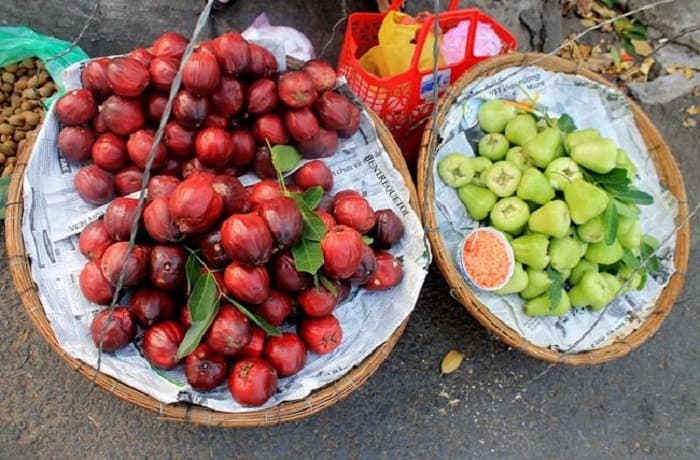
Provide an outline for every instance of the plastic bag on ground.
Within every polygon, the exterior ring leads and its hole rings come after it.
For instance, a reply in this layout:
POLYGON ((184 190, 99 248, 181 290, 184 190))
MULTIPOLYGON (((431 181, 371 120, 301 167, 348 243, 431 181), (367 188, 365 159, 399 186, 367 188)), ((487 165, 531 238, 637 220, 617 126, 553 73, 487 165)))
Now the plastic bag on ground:
POLYGON ((242 34, 245 39, 256 42, 263 42, 266 40, 271 40, 284 43, 284 48, 286 55, 290 56, 303 61, 309 60, 315 58, 315 51, 308 37, 298 30, 290 27, 282 26, 275 26, 271 25, 266 14, 262 12, 254 21, 242 34))

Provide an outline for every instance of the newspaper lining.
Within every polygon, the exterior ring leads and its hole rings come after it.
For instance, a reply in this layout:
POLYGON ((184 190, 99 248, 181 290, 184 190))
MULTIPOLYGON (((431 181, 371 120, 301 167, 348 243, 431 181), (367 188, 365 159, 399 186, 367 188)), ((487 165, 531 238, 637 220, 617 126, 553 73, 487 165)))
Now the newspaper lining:
POLYGON ((657 254, 660 261, 660 271, 650 276, 642 291, 633 290, 617 298, 604 312, 593 312, 586 308, 576 308, 562 317, 532 317, 525 314, 522 308, 524 301, 515 294, 504 296, 476 289, 474 293, 480 302, 507 325, 533 344, 557 350, 584 351, 603 347, 630 333, 641 325, 654 308, 662 291, 675 271, 673 257, 676 240, 674 230, 678 213, 678 203, 673 194, 661 185, 653 162, 648 155, 646 146, 634 122, 632 112, 625 97, 622 93, 579 76, 552 72, 532 66, 524 68, 508 68, 488 77, 480 79, 466 87, 450 109, 440 130, 441 142, 438 148, 432 172, 435 186, 436 214, 440 234, 454 264, 460 242, 478 223, 470 218, 455 191, 443 183, 438 176, 436 166, 441 158, 452 152, 460 152, 471 156, 475 155, 475 143, 481 135, 476 120, 479 104, 485 99, 498 98, 530 102, 531 97, 554 118, 566 112, 574 119, 578 128, 598 128, 602 137, 613 139, 619 147, 626 151, 638 170, 633 183, 654 197, 654 204, 640 207, 642 231, 655 237, 663 243, 657 254), (602 313, 599 323, 588 332, 602 313))
MULTIPOLYGON (((402 283, 390 291, 375 292, 353 289, 351 297, 334 311, 343 329, 343 342, 333 353, 322 356, 309 353, 307 364, 298 375, 280 379, 279 391, 263 406, 255 408, 242 407, 233 400, 225 384, 210 393, 195 392, 187 384, 182 366, 173 371, 156 370, 145 360, 139 350, 141 339, 115 354, 103 353, 100 371, 164 403, 189 402, 224 412, 243 412, 276 406, 281 402, 302 399, 315 390, 342 377, 388 339, 413 310, 426 275, 431 256, 419 218, 409 205, 409 191, 378 138, 372 119, 363 110, 360 130, 350 139, 342 139, 334 156, 324 160, 334 174, 334 192, 347 188, 360 190, 375 210, 392 208, 401 219, 406 230, 402 240, 389 251, 403 260, 404 276, 402 283)), ((80 167, 69 163, 58 154, 56 145, 59 126, 52 109, 46 116, 27 167, 24 179, 24 202, 23 233, 33 275, 45 311, 61 347, 71 356, 96 367, 98 352, 90 337, 89 328, 93 316, 103 308, 87 301, 81 294, 77 279, 87 260, 79 253, 77 243, 80 230, 103 214, 105 206, 97 208, 82 201, 73 187, 73 178, 80 167)), ((86 62, 69 67, 63 76, 68 90, 80 87, 80 74, 86 62)), ((344 84, 339 90, 352 97, 344 84)), ((244 184, 252 181, 251 176, 244 178, 244 184)))

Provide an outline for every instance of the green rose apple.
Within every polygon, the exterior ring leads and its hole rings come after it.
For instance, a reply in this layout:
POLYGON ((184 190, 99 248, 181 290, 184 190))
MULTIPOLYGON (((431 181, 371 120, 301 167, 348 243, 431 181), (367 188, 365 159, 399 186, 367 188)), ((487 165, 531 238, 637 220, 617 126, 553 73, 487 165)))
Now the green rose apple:
POLYGON ((583 177, 581 170, 577 163, 570 158, 566 157, 559 157, 551 161, 546 168, 544 174, 552 186, 557 190, 563 190, 565 186, 577 179, 582 179, 583 177))
POLYGON ((506 155, 509 149, 510 145, 508 141, 504 135, 499 133, 490 133, 482 137, 478 144, 478 154, 493 161, 502 160, 506 155))
POLYGON ((521 263, 517 262, 516 261, 513 274, 507 283, 500 289, 493 291, 500 295, 505 295, 520 292, 527 286, 528 282, 528 277, 521 263))
POLYGON ((565 237, 563 238, 554 238, 550 240, 549 250, 550 262, 551 267, 560 272, 566 271, 574 268, 580 260, 583 254, 581 254, 581 248, 578 242, 573 237, 565 237))
POLYGON ((489 99, 483 103, 479 109, 477 116, 481 129, 488 133, 502 133, 508 122, 517 116, 517 110, 514 105, 503 100, 497 99, 489 99))
POLYGON ((640 273, 634 271, 631 267, 624 265, 626 266, 621 267, 617 274, 618 278, 624 287, 625 292, 636 289, 640 289, 642 284, 642 277, 640 273))
POLYGON ((523 151, 530 159, 533 164, 540 168, 544 168, 555 158, 562 155, 561 136, 558 128, 557 127, 547 128, 538 134, 522 146, 523 151))
POLYGON ((619 216, 618 219, 617 238, 623 248, 636 249, 640 247, 642 235, 641 224, 639 220, 623 216, 619 216))
POLYGON ((494 165, 488 158, 480 156, 475 157, 470 157, 469 161, 475 173, 473 178, 472 183, 482 186, 486 186, 484 178, 484 173, 494 165))
POLYGON ((535 232, 559 238, 566 236, 570 228, 571 219, 569 213, 566 203, 561 200, 552 200, 531 213, 528 223, 529 229, 535 232))
POLYGON ((530 201, 539 204, 544 204, 552 200, 555 195, 555 191, 542 172, 535 168, 529 168, 523 171, 520 183, 517 189, 516 194, 520 199, 530 201))
POLYGON ((497 201, 490 212, 490 220, 492 225, 499 230, 513 234, 519 234, 527 223, 530 215, 529 208, 526 202, 516 197, 507 197, 497 201))
POLYGON ((523 299, 528 300, 532 299, 546 292, 552 282, 552 281, 544 271, 535 269, 529 266, 526 271, 528 282, 525 288, 520 291, 519 294, 523 299))
MULTIPOLYGON (((613 301, 618 294, 620 294, 621 283, 619 279, 614 275, 610 273, 604 272, 599 273, 602 275, 605 283, 606 283, 608 292, 612 293, 612 297, 608 303, 613 301)), ((592 305, 591 308, 594 312, 595 311, 603 307, 596 307, 592 305)))
POLYGON ((607 275, 615 279, 615 277, 607 273, 592 271, 586 271, 577 285, 576 283, 569 291, 570 301, 573 306, 578 307, 590 306, 592 309, 597 310, 604 307, 614 299, 617 289, 613 290, 614 286, 607 275))
POLYGON ((582 258, 584 256, 588 248, 589 244, 589 242, 584 241, 580 239, 576 233, 576 232, 572 227, 572 231, 571 231, 569 236, 571 236, 578 245, 579 249, 579 254, 582 258))
POLYGON ((605 229, 603 217, 603 214, 600 214, 577 226, 577 233, 580 239, 586 242, 591 243, 602 241, 605 235, 605 229))
POLYGON ((519 184, 522 174, 518 168, 508 161, 498 161, 486 172, 484 179, 487 186, 496 196, 505 197, 512 195, 516 190, 519 184))
POLYGON ((560 316, 571 310, 571 304, 568 293, 562 289, 562 293, 557 305, 552 307, 550 298, 548 293, 543 294, 525 303, 524 308, 525 313, 531 316, 560 316))
POLYGON ((567 134, 563 138, 563 145, 567 153, 570 153, 572 148, 576 145, 587 141, 599 139, 600 135, 597 129, 589 128, 577 130, 567 134))
POLYGON ((515 260, 532 268, 539 270, 543 270, 549 263, 550 259, 548 253, 549 239, 546 235, 535 233, 514 238, 511 243, 514 253, 515 260))
POLYGON ((610 172, 615 166, 617 155, 617 147, 613 140, 602 138, 579 143, 572 147, 570 154, 571 158, 581 166, 592 171, 602 174, 610 172))
POLYGON ((609 197, 606 192, 597 186, 582 179, 577 179, 564 187, 564 199, 570 210, 572 221, 579 225, 583 224, 592 218, 603 213, 608 205, 609 197))
POLYGON ((589 244, 589 246, 584 256, 588 260, 595 263, 603 265, 609 265, 615 263, 623 257, 623 248, 616 238, 612 245, 607 245, 605 241, 601 241, 589 244))
POLYGON ((585 259, 581 259, 572 270, 572 271, 568 280, 572 284, 578 284, 582 278, 584 274, 590 271, 598 272, 599 268, 598 264, 585 259))
POLYGON ((505 159, 517 167, 522 171, 524 171, 532 166, 530 160, 524 152, 522 152, 522 147, 516 146, 509 149, 506 155, 505 159))
POLYGON ((470 217, 475 220, 482 220, 487 217, 497 200, 497 196, 487 188, 472 184, 467 184, 457 189, 457 192, 460 199, 465 206, 470 217))
POLYGON ((536 120, 531 114, 519 114, 507 123, 505 127, 505 137, 512 143, 518 145, 522 145, 526 143, 536 136, 537 134, 536 120))
POLYGON ((474 177, 474 170, 470 162, 468 157, 459 153, 451 153, 442 159, 438 164, 438 173, 441 179, 450 187, 457 188, 471 182, 474 177))

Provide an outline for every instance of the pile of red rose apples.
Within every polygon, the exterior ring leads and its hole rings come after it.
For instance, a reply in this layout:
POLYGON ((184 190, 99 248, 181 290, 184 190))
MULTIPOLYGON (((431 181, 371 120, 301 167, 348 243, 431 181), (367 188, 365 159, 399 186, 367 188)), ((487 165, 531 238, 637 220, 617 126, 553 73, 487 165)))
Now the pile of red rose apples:
POLYGON ((80 234, 79 249, 88 260, 78 279, 85 299, 100 305, 111 305, 118 284, 127 289, 115 308, 105 308, 96 314, 90 328, 95 345, 105 352, 115 352, 134 341, 152 366, 172 370, 183 363, 188 383, 196 390, 211 391, 227 381, 234 400, 250 407, 264 404, 277 390, 279 377, 293 376, 305 366, 308 352, 323 354, 332 352, 342 340, 342 328, 332 311, 347 298, 353 284, 368 290, 387 290, 397 285, 403 277, 402 264, 386 250, 399 241, 405 229, 397 215, 389 209, 375 210, 358 191, 346 190, 330 195, 334 177, 322 159, 334 155, 340 138, 351 137, 360 125, 360 109, 335 89, 336 73, 330 65, 317 59, 307 62, 301 70, 279 72, 274 55, 232 31, 197 46, 184 65, 181 82, 161 141, 154 149, 143 215, 137 216, 138 199, 126 196, 139 191, 156 132, 188 41, 177 33, 164 33, 148 49, 140 48, 122 57, 91 60, 81 74, 83 88, 70 91, 55 103, 55 114, 61 125, 57 146, 65 160, 83 165, 75 177, 75 188, 83 200, 96 206, 108 203, 104 216, 86 227, 80 234), (253 172, 262 180, 246 187, 238 177, 253 172), (129 241, 134 220, 138 220, 136 244, 129 252, 129 241))

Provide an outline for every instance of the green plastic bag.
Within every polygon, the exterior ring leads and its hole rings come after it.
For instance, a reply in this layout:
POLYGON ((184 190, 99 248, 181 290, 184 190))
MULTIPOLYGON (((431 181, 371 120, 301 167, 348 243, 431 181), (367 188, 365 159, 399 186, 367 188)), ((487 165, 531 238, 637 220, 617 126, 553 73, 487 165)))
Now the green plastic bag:
MULTIPOLYGON (((87 54, 76 45, 69 52, 65 51, 71 46, 68 42, 36 33, 27 27, 19 26, 0 26, 0 67, 19 62, 27 58, 36 57, 44 61, 47 69, 58 89, 55 95, 46 101, 44 106, 48 109, 54 100, 65 92, 62 76, 62 71, 74 63, 90 58, 87 54), (55 59, 51 58, 61 55, 55 59)), ((0 178, 0 220, 5 218, 5 204, 11 176, 0 178)))
POLYGON ((54 100, 65 92, 61 74, 63 70, 75 63, 90 58, 78 45, 66 52, 70 46, 70 42, 39 34, 24 26, 0 26, 0 67, 19 62, 27 58, 36 57, 44 61, 47 69, 58 89, 57 93, 45 102, 47 109, 54 100), (51 59, 60 55, 57 59, 51 59))

